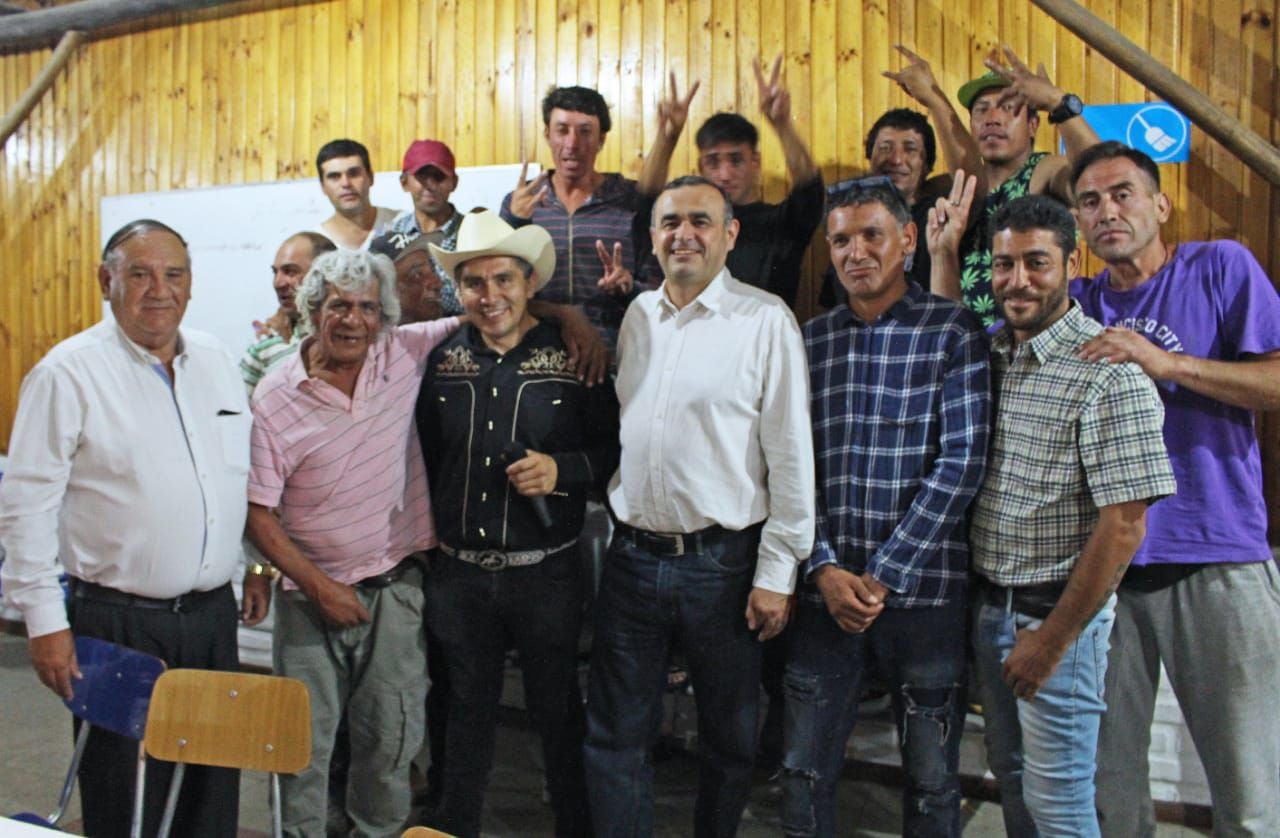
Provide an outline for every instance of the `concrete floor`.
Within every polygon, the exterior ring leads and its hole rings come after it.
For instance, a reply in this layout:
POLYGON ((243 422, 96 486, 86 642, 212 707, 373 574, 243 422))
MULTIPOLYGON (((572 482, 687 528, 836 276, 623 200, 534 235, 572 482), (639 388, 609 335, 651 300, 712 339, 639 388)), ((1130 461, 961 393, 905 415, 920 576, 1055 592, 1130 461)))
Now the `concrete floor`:
MULTIPOLYGON (((27 809, 46 810, 52 807, 71 752, 69 715, 58 699, 38 682, 27 659, 25 639, 0 633, 0 745, 3 749, 3 780, 0 784, 0 813, 10 814, 27 809)), ((499 736, 497 757, 486 800, 485 835, 506 838, 552 835, 550 809, 541 800, 542 775, 536 760, 536 736, 516 725, 504 727, 499 736)), ((887 836, 900 834, 900 789, 873 782, 846 780, 839 787, 842 836, 887 836)), ((690 835, 696 771, 694 758, 677 751, 657 763, 657 835, 666 838, 690 835)), ((746 838, 780 835, 778 793, 762 778, 753 795, 740 834, 746 838)), ((258 836, 269 831, 265 775, 247 774, 242 778, 241 835, 258 836)), ((1000 809, 997 803, 967 800, 964 805, 965 836, 1002 836, 1000 809)), ((1162 838, 1187 838, 1208 832, 1163 824, 1158 833, 1162 838)), ((73 833, 79 819, 78 801, 74 800, 69 819, 73 833)))

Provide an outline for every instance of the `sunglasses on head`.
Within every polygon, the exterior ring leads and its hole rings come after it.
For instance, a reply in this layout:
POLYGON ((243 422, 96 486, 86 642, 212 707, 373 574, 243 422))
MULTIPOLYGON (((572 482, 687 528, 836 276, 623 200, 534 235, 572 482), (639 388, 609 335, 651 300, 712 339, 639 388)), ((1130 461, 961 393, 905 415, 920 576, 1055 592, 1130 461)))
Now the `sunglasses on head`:
POLYGON ((890 177, 886 175, 868 175, 839 181, 826 187, 827 209, 849 202, 850 197, 860 192, 873 191, 885 196, 897 207, 901 208, 909 213, 909 208, 890 177))

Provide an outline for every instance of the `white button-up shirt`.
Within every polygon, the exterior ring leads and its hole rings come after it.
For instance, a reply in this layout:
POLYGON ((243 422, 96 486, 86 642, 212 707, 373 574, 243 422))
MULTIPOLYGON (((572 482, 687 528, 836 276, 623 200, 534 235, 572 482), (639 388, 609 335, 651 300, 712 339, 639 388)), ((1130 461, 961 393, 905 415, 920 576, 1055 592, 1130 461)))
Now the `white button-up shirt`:
POLYGON ((810 554, 814 536, 815 488, 807 370, 804 347, 794 316, 779 297, 739 282, 724 269, 693 302, 678 310, 662 289, 641 294, 627 310, 619 336, 617 390, 621 407, 621 462, 609 485, 609 501, 619 520, 637 529, 673 533, 690 533, 715 524, 736 531, 764 520, 754 585, 783 594, 794 590, 798 564, 810 554))
POLYGON ((106 320, 55 346, 24 379, 9 450, 8 469, 0 483, 0 542, 4 544, 3 586, 8 603, 23 612, 30 637, 66 629, 67 619, 58 577, 58 559, 72 576, 125 592, 153 598, 170 598, 194 591, 212 589, 229 582, 238 563, 247 507, 246 494, 251 413, 233 360, 215 339, 202 333, 182 331, 171 385, 160 361, 127 338, 114 321, 106 320))

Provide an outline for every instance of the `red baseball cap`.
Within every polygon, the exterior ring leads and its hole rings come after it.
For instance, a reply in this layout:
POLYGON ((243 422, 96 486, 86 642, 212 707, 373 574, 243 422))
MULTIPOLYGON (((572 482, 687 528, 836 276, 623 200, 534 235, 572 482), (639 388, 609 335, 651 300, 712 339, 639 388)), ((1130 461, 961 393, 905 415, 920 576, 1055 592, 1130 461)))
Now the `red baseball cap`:
POLYGON ((455 177, 455 160, 453 154, 447 145, 442 142, 434 140, 415 140, 408 148, 404 155, 402 169, 402 173, 414 173, 428 165, 436 167, 450 177, 455 177))

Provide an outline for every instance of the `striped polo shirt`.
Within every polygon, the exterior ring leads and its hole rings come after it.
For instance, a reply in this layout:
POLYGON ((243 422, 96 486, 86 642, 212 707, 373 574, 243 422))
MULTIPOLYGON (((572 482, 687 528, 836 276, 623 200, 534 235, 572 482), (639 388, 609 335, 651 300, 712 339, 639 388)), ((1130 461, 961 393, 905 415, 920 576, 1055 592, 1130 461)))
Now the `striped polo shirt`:
POLYGON ((389 570, 409 554, 436 546, 426 474, 412 414, 429 352, 459 326, 456 317, 427 322, 386 329, 371 346, 351 399, 326 382, 309 377, 301 361, 312 338, 304 340, 300 351, 262 379, 251 400, 254 415, 248 497, 251 503, 277 508, 284 531, 307 558, 333 579, 346 585, 389 570))

